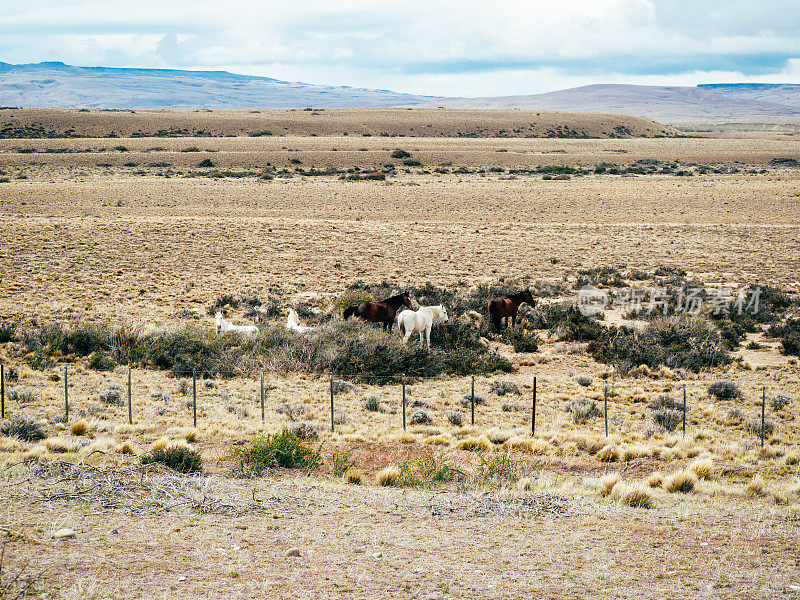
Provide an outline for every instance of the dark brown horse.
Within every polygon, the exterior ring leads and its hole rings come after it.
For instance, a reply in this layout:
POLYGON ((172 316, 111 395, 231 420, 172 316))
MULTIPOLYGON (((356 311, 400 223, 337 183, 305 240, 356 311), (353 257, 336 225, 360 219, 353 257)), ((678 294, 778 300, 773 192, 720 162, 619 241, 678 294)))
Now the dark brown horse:
POLYGON ((409 295, 407 291, 378 302, 361 302, 344 309, 343 318, 346 319, 352 315, 371 322, 380 322, 387 331, 391 330, 398 309, 402 304, 413 310, 409 295))
POLYGON ((516 324, 516 318, 519 307, 524 301, 533 307, 534 301, 531 290, 527 289, 523 291, 504 297, 495 297, 490 300, 488 304, 488 312, 492 323, 497 331, 502 330, 502 319, 505 318, 505 326, 508 327, 508 318, 511 317, 512 321, 512 329, 516 324))

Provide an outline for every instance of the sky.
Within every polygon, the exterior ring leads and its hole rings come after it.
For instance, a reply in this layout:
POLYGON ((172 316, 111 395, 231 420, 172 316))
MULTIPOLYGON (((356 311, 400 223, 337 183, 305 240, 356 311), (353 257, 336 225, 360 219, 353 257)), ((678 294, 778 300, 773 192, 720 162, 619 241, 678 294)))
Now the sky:
POLYGON ((294 2, 226 0, 143 0, 120 2, 112 0, 0 0, 0 61, 15 64, 56 61, 74 65, 228 71, 317 84, 353 86, 439 96, 487 96, 532 94, 596 83, 628 83, 652 85, 695 85, 699 83, 760 82, 800 83, 800 12, 797 0, 706 0, 684 1, 675 0, 441 1, 396 0, 388 2, 298 0, 294 2))

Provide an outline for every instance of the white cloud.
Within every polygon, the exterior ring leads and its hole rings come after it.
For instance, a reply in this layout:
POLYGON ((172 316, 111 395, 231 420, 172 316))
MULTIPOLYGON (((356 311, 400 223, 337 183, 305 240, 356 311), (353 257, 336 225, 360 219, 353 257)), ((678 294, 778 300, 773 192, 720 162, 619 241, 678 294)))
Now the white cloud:
POLYGON ((490 3, 472 0, 383 2, 303 0, 288 4, 284 2, 156 0, 122 3, 93 0, 34 0, 6 7, 0 23, 0 60, 15 63, 59 60, 72 64, 233 70, 237 72, 318 83, 385 88, 436 95, 490 95, 532 93, 588 83, 607 82, 690 84, 726 77, 728 81, 771 79, 800 82, 800 66, 788 60, 800 56, 800 15, 793 0, 763 1, 755 11, 751 1, 734 0, 688 3, 682 0, 499 0, 490 3))

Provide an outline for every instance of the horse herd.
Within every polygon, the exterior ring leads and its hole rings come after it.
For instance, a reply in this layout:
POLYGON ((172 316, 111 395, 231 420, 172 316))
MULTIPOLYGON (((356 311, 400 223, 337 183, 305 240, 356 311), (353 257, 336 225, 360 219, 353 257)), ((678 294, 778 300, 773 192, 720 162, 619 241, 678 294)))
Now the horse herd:
MULTIPOLYGON (((396 322, 404 340, 406 344, 413 333, 419 333, 420 343, 430 349, 430 334, 435 318, 447 323, 448 315, 444 305, 424 306, 414 311, 408 292, 404 292, 379 301, 365 301, 354 304, 346 308, 343 313, 343 318, 356 317, 369 322, 381 323, 384 329, 389 333, 396 322), (398 312, 401 306, 405 306, 409 309, 398 312)), ((488 303, 488 315, 495 329, 499 331, 503 328, 503 319, 507 328, 510 317, 512 328, 516 326, 516 318, 520 304, 527 302, 533 307, 534 302, 533 295, 529 288, 520 292, 506 296, 491 298, 488 303)), ((257 333, 258 329, 255 325, 241 326, 234 325, 224 319, 222 311, 218 311, 215 316, 215 322, 217 333, 236 331, 249 335, 257 333)), ((291 307, 287 315, 286 329, 300 333, 311 331, 315 327, 301 325, 297 312, 291 307)))

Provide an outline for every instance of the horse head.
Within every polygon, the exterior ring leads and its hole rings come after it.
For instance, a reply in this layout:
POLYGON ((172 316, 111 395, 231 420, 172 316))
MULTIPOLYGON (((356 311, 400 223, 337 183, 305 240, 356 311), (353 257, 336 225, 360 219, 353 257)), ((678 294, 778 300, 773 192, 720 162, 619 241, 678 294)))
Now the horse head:
POLYGON ((216 332, 219 333, 222 326, 224 320, 223 318, 223 314, 221 310, 218 310, 215 316, 215 322, 216 332))
POLYGON ((528 304, 532 306, 534 305, 534 301, 532 292, 531 292, 530 288, 527 288, 523 293, 523 298, 528 304))
POLYGON ((404 292, 399 296, 401 296, 401 300, 404 305, 413 310, 413 307, 411 301, 410 296, 408 292, 404 292))
POLYGON ((444 322, 448 322, 449 318, 446 309, 442 304, 437 307, 438 311, 438 317, 444 322))

